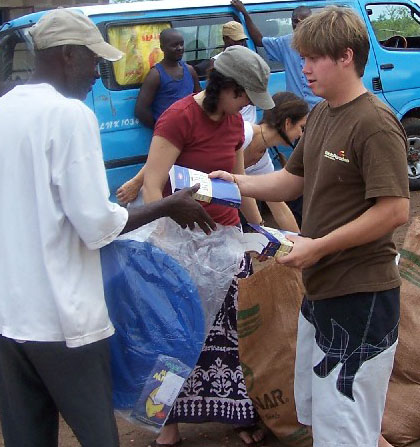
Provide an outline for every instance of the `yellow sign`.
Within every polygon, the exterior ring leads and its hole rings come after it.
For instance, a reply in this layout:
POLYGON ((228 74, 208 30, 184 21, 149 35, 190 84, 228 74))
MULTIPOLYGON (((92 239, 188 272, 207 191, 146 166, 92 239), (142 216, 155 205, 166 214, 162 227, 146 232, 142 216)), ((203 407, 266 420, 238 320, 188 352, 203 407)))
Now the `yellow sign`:
POLYGON ((156 23, 154 24, 144 24, 138 25, 113 27, 108 30, 109 41, 111 45, 116 47, 125 53, 125 56, 119 61, 113 63, 115 78, 119 85, 141 84, 152 67, 163 58, 163 54, 160 48, 159 35, 165 29, 170 28, 170 23, 156 23))

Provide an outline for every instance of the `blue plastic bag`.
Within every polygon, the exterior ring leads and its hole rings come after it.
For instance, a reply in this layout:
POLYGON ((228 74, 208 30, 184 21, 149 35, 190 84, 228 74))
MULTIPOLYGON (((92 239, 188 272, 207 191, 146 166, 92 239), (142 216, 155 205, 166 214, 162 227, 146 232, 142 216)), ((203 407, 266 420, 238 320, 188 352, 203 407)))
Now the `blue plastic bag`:
POLYGON ((232 228, 227 229, 221 228, 208 237, 200 231, 184 230, 168 218, 160 220, 127 234, 101 249, 101 257, 105 295, 111 320, 117 331, 111 339, 111 360, 113 380, 113 397, 115 409, 124 417, 130 421, 144 425, 156 431, 162 427, 182 386, 197 362, 209 328, 222 304, 234 276, 237 272, 243 255, 240 231, 232 228))

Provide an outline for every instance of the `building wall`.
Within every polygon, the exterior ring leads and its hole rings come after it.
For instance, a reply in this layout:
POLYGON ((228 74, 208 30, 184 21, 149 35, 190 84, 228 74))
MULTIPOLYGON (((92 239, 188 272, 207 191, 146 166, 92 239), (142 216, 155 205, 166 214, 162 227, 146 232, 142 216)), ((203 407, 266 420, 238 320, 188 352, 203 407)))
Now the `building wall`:
POLYGON ((96 4, 105 4, 109 3, 109 0, 0 0, 0 23, 4 22, 17 17, 30 13, 49 9, 53 9, 59 6, 93 5, 96 4))

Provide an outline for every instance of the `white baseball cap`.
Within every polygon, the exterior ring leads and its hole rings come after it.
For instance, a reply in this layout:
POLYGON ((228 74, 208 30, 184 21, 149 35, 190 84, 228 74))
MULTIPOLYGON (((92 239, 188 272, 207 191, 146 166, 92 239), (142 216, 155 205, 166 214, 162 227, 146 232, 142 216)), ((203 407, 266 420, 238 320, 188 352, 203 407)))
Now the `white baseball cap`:
POLYGON ((49 12, 42 17, 39 22, 30 28, 29 32, 33 40, 35 49, 40 50, 65 45, 78 45, 85 46, 101 58, 111 61, 116 61, 122 58, 125 54, 109 44, 105 42, 99 30, 93 22, 86 16, 82 14, 68 9, 59 8, 49 12))

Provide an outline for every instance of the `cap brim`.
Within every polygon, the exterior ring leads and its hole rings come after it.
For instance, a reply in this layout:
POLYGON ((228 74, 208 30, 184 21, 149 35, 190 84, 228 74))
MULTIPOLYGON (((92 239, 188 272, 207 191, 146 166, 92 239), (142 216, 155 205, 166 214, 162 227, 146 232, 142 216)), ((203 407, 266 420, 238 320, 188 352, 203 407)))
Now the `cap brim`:
POLYGON ((246 39, 249 39, 247 38, 249 37, 244 34, 236 34, 232 35, 228 34, 224 34, 224 36, 231 38, 234 42, 246 39))
POLYGON ((263 92, 259 92, 251 91, 245 88, 245 90, 249 98, 254 105, 264 110, 269 110, 275 107, 275 104, 271 96, 267 91, 263 92))
POLYGON ((112 62, 120 60, 125 54, 116 48, 105 42, 98 42, 100 43, 90 44, 85 46, 92 51, 97 55, 102 58, 112 62))

